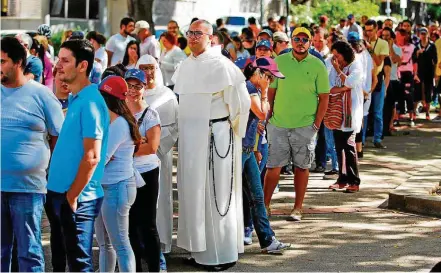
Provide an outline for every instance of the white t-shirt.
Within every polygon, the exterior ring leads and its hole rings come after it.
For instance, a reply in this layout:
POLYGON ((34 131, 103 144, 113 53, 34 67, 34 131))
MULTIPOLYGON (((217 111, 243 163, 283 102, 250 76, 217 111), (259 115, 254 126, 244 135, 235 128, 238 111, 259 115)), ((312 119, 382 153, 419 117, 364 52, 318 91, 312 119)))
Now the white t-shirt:
POLYGON ((111 66, 113 66, 123 61, 124 56, 127 45, 130 41, 134 40, 136 39, 130 36, 124 37, 119 33, 118 33, 109 38, 106 45, 106 50, 113 52, 112 58, 111 61, 111 66))
POLYGON ((108 62, 108 56, 106 51, 104 47, 100 47, 99 49, 95 51, 95 59, 98 59, 103 69, 103 71, 107 68, 108 62))
POLYGON ((160 44, 157 40, 154 35, 147 37, 140 45, 140 52, 141 56, 148 54, 152 56, 156 59, 158 60, 160 57, 160 44))
MULTIPOLYGON (((159 167, 160 161, 156 153, 151 155, 139 156, 134 158, 134 165, 137 170, 142 174, 150 171, 154 169, 159 167)), ((146 132, 153 127, 160 124, 160 120, 159 115, 156 110, 155 110, 150 107, 145 115, 142 123, 139 129, 142 137, 146 137, 146 132)), ((144 110, 134 115, 135 119, 138 120, 140 119, 144 111, 144 110)), ((144 181, 147 183, 149 181, 144 181)))
MULTIPOLYGON (((398 63, 393 63, 392 61, 391 73, 390 80, 397 81, 399 80, 398 73, 398 63)), ((403 53, 401 48, 394 44, 393 45, 393 49, 396 55, 402 57, 403 53)))
POLYGON ((135 147, 134 142, 131 136, 129 126, 126 120, 121 116, 117 118, 110 124, 109 129, 106 157, 104 173, 101 184, 114 184, 130 178, 134 176, 133 157, 135 147))

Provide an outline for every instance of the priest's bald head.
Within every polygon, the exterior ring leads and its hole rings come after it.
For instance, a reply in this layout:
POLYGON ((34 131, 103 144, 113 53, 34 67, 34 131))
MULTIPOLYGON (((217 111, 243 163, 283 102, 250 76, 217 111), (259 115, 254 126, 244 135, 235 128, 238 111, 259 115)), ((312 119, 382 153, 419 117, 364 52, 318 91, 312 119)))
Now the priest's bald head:
POLYGON ((190 49, 194 56, 197 56, 203 53, 207 48, 211 46, 211 41, 213 37, 213 27, 208 21, 204 20, 197 20, 191 24, 189 29, 187 32, 188 45, 190 49))

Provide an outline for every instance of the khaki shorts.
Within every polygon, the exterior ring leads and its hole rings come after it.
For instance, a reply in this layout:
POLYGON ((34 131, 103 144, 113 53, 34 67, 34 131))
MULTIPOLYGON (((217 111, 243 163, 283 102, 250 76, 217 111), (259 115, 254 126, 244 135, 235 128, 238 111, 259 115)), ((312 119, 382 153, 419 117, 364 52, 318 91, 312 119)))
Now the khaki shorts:
POLYGON ((267 127, 269 150, 267 168, 273 168, 282 167, 287 165, 292 161, 295 167, 303 169, 310 169, 314 158, 314 154, 316 142, 317 131, 312 126, 290 129, 277 127, 269 123, 267 127))

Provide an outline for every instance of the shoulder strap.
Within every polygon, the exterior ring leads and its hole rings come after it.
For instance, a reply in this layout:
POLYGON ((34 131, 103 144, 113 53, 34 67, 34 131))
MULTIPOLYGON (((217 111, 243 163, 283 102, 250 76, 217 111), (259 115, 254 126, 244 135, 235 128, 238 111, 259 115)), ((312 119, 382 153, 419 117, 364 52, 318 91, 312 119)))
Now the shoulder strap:
POLYGON ((142 116, 138 119, 137 124, 139 128, 141 126, 145 116, 149 108, 149 106, 147 106, 145 110, 144 110, 142 115, 140 115, 142 116))

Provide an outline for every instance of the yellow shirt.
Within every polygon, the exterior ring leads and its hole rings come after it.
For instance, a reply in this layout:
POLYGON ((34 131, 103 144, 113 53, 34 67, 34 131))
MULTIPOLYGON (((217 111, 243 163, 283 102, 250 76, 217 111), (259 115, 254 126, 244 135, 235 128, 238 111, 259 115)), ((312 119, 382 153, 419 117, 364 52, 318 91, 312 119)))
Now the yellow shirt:
MULTIPOLYGON (((378 56, 382 55, 385 56, 389 56, 390 52, 389 51, 389 46, 388 42, 380 38, 379 38, 375 41, 371 41, 371 45, 374 50, 374 54, 378 56)), ((384 60, 376 69, 376 75, 377 75, 382 71, 384 63, 384 60)))

